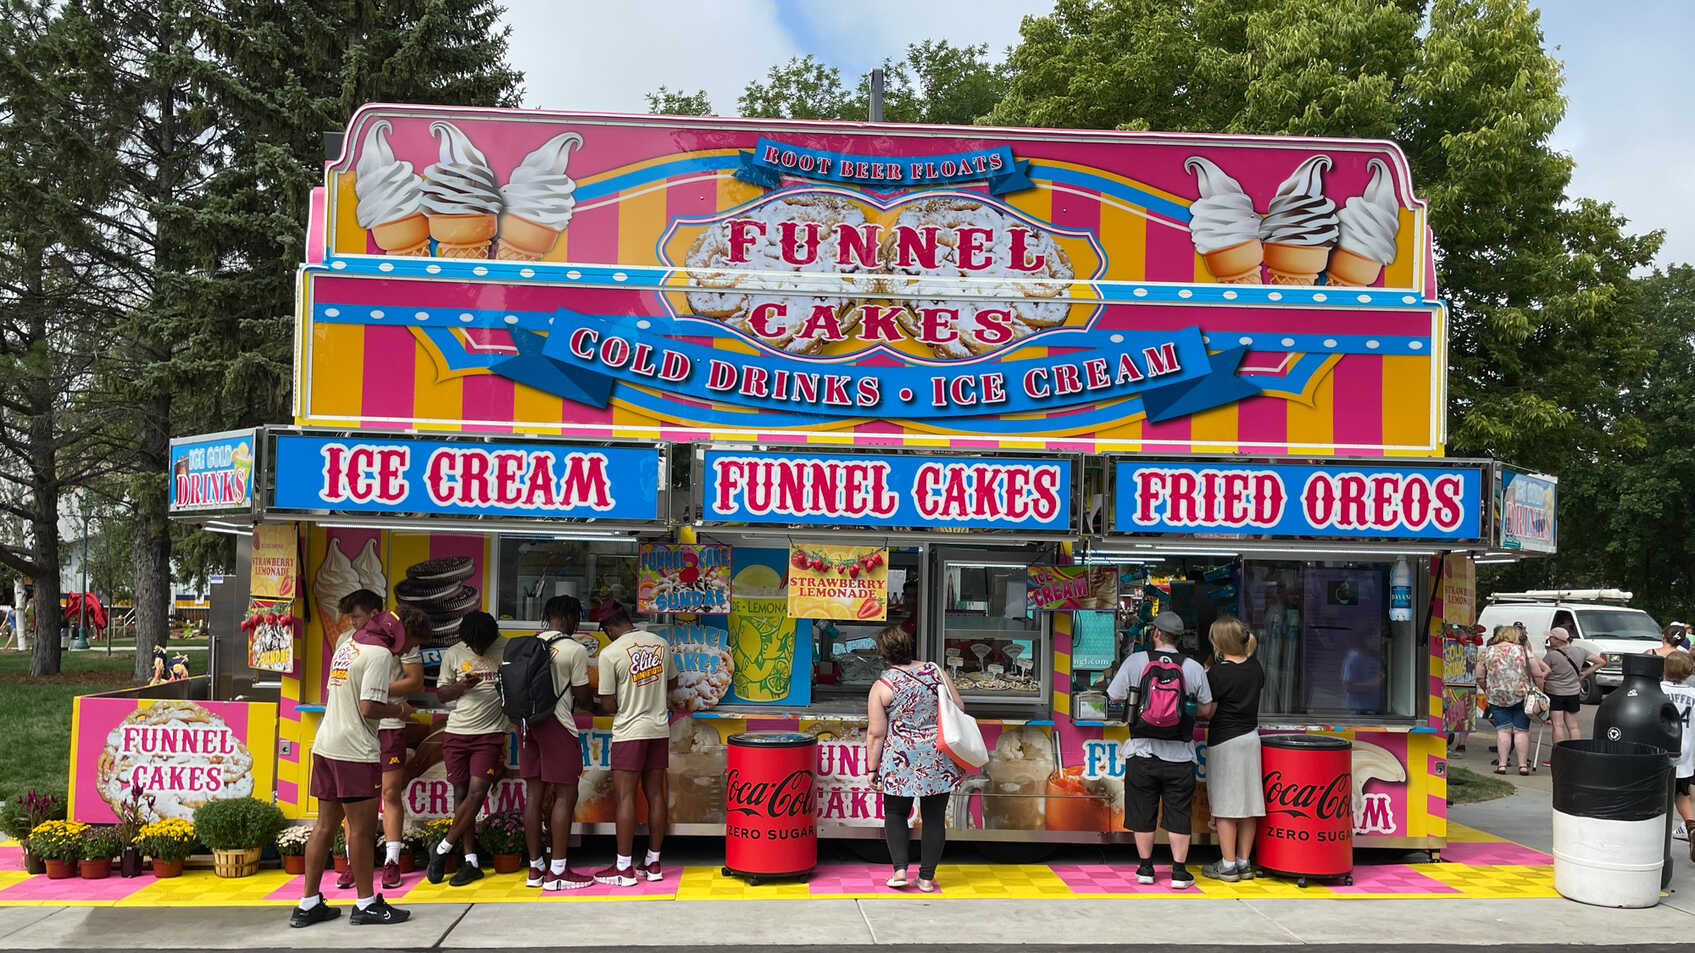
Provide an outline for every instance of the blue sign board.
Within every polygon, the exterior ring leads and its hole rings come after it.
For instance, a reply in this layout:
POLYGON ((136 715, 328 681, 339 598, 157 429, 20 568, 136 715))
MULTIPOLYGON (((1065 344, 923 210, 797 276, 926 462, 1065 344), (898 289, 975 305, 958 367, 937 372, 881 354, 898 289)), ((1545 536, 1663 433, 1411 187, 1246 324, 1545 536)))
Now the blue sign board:
POLYGON ((363 511, 381 513, 649 521, 657 519, 661 452, 656 448, 586 447, 513 442, 497 443, 384 437, 280 435, 276 438, 276 475, 272 506, 278 509, 363 511))
POLYGON ((1501 468, 1495 508, 1499 547, 1525 552, 1554 553, 1557 547, 1557 517, 1556 510, 1557 482, 1553 477, 1532 475, 1501 468))
POLYGON ((1482 537, 1483 471, 1479 466, 1420 467, 1364 465, 1347 461, 1324 466, 1187 461, 1123 461, 1114 464, 1113 532, 1134 534, 1221 533, 1281 537, 1323 537, 1427 540, 1478 540, 1482 537))
POLYGON ((247 509, 252 503, 252 481, 257 440, 254 429, 188 437, 171 440, 169 512, 226 511, 247 509))
POLYGON ((702 519, 707 522, 920 528, 929 527, 1039 531, 1069 531, 1073 520, 1073 461, 1067 458, 1025 458, 722 451, 706 451, 701 479, 702 519))

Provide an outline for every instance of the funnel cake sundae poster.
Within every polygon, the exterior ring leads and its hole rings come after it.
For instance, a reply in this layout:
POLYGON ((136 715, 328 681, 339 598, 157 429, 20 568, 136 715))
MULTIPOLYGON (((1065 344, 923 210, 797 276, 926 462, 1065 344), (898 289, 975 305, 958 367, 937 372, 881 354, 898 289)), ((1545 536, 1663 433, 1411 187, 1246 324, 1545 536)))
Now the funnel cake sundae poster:
POLYGON ((298 415, 305 423, 524 430, 597 437, 726 438, 962 445, 967 438, 1006 448, 1439 454, 1444 311, 1436 298, 1426 217, 1398 147, 1378 141, 932 127, 876 129, 793 122, 368 106, 352 117, 341 158, 329 167, 301 286, 298 415), (336 369, 352 358, 371 371, 353 388, 336 369))

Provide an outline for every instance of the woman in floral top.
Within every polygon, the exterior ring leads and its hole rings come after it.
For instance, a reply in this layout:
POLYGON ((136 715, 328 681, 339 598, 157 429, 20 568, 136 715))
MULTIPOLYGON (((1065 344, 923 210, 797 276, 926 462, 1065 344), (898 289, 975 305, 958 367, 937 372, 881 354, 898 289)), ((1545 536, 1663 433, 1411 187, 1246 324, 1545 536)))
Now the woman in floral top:
POLYGON ((1546 676, 1546 664, 1530 656, 1521 630, 1514 625, 1496 626, 1487 646, 1479 653, 1475 673, 1479 691, 1483 692, 1488 704, 1488 713, 1498 732, 1496 774, 1505 774, 1509 755, 1516 745, 1520 775, 1530 774, 1530 743, 1528 715, 1525 710, 1525 701, 1534 681, 1546 676))
POLYGON ((869 691, 867 743, 872 786, 883 792, 885 829, 893 871, 886 885, 896 888, 906 887, 910 848, 908 821, 915 798, 919 803, 922 826, 918 888, 926 893, 936 890, 935 874, 945 841, 945 813, 949 796, 963 775, 952 759, 938 748, 939 691, 948 691, 956 704, 962 704, 949 676, 933 662, 915 661, 915 635, 898 624, 881 630, 876 638, 880 653, 890 667, 869 691))

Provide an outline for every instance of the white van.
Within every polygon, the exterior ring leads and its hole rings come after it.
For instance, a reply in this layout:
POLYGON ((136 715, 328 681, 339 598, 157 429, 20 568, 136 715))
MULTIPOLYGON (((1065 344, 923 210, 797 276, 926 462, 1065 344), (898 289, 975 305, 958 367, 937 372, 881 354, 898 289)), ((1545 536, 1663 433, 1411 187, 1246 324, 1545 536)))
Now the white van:
POLYGON ((1493 594, 1478 616, 1478 624, 1490 633, 1495 626, 1523 622, 1532 651, 1538 658, 1546 654, 1546 633, 1555 626, 1564 626, 1573 636, 1574 644, 1607 658, 1606 666, 1583 682, 1583 701, 1592 704, 1600 702, 1603 691, 1619 686, 1622 681, 1621 655, 1647 652, 1660 644, 1662 627, 1646 612, 1628 606, 1633 593, 1613 589, 1549 590, 1493 594))

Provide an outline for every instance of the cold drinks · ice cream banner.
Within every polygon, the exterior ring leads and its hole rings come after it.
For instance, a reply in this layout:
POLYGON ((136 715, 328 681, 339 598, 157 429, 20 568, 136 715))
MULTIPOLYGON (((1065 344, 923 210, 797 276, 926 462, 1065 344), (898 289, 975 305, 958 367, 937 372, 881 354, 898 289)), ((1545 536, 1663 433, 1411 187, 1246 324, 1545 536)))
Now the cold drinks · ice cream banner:
POLYGON ((1345 462, 1324 466, 1181 461, 1151 462, 1120 460, 1113 467, 1113 533, 1251 534, 1268 536, 1454 540, 1474 541, 1481 538, 1484 502, 1482 467, 1444 468, 1382 467, 1345 462))
POLYGON ((1111 567, 1057 566, 1032 566, 1027 568, 1027 601, 1032 609, 1043 611, 1112 610, 1118 608, 1117 571, 1111 567))
POLYGON ((337 510, 391 513, 649 521, 658 518, 659 449, 615 447, 572 447, 534 443, 478 443, 454 441, 278 435, 275 442, 276 476, 272 507, 284 510, 337 510))
POLYGON ((1535 476, 1500 467, 1497 486, 1495 513, 1498 544, 1500 548, 1541 553, 1555 553, 1557 546, 1557 479, 1547 476, 1535 476))
POLYGON ((353 117, 345 156, 329 168, 318 257, 302 271, 298 418, 341 427, 523 426, 582 436, 805 441, 850 433, 855 443, 991 441, 996 447, 1201 450, 1251 446, 1438 454, 1441 440, 1443 318, 1432 281, 1423 203, 1413 197, 1400 151, 1382 142, 960 128, 956 133, 760 121, 621 118, 534 112, 370 106, 353 117), (349 360, 367 372, 349 387, 349 360))
POLYGON ((1072 527, 1073 462, 1070 458, 1051 459, 719 451, 704 451, 697 481, 702 496, 701 517, 706 522, 917 528, 930 527, 1067 531, 1072 527))
POLYGON ((230 511, 247 509, 252 503, 252 479, 257 431, 246 430, 173 439, 170 446, 170 466, 171 472, 169 510, 175 513, 202 511, 230 511))

